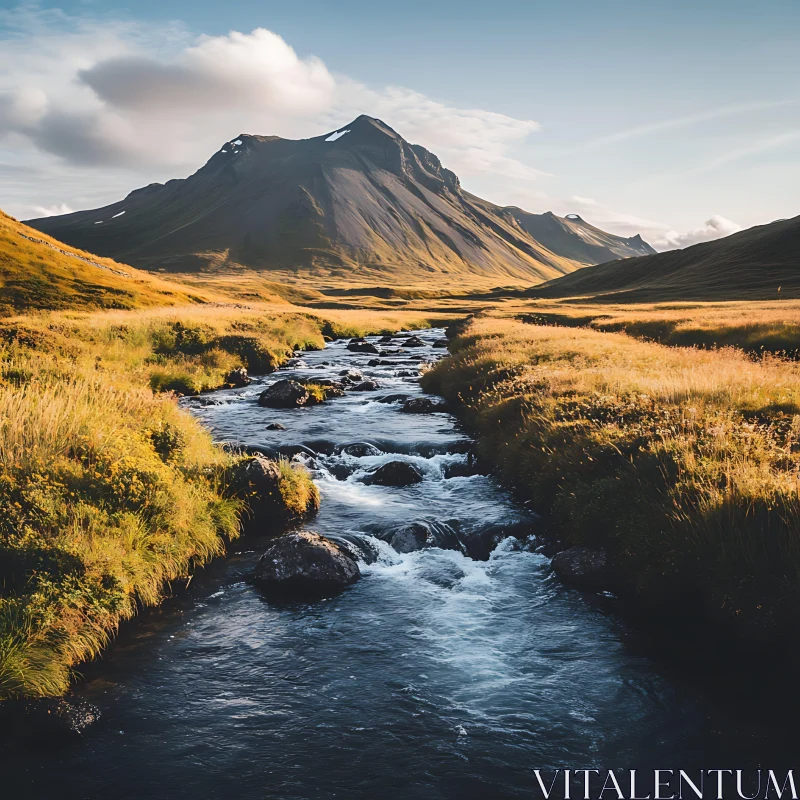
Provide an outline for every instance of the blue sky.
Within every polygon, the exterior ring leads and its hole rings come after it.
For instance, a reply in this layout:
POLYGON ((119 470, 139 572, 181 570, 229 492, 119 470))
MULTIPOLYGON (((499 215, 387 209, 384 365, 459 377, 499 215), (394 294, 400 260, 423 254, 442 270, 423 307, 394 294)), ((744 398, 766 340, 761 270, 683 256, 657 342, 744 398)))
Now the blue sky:
POLYGON ((303 137, 320 134, 363 112, 381 117, 407 138, 430 148, 461 176, 465 188, 500 204, 516 204, 532 211, 576 212, 600 226, 628 235, 639 232, 662 248, 683 245, 800 212, 800 2, 582 2, 410 2, 389 4, 351 0, 223 3, 141 0, 137 3, 81 2, 0 7, 0 205, 20 217, 111 202, 138 185, 191 173, 226 139, 243 132, 303 137))

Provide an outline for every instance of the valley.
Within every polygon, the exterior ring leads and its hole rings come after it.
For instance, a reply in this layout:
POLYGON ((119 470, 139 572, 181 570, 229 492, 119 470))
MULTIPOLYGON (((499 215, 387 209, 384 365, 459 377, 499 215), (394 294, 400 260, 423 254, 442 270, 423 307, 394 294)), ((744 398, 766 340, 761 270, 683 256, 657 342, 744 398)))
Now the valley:
POLYGON ((175 794, 208 786, 198 758, 214 766, 213 792, 221 796, 243 781, 253 792, 268 781, 279 797, 307 797, 311 786, 363 795, 391 782, 396 796, 447 797, 502 786, 491 797, 530 796, 532 765, 601 762, 702 764, 735 754, 740 764, 789 763, 793 739, 780 716, 762 709, 785 691, 796 659, 800 474, 800 303, 796 298, 797 220, 781 221, 681 250, 658 253, 639 236, 612 235, 580 218, 494 205, 468 192, 438 158, 375 118, 360 116, 343 129, 302 140, 243 135, 229 141, 191 177, 145 187, 104 208, 30 220, 0 219, 0 717, 21 735, 4 752, 20 792, 51 793, 88 758, 95 766, 65 789, 67 797, 102 792, 115 773, 124 775, 123 799, 166 786, 175 794), (349 569, 347 586, 332 587, 300 563, 278 564, 308 596, 258 584, 271 546, 317 532, 349 569), (71 742, 43 766, 37 747, 43 733, 71 742))

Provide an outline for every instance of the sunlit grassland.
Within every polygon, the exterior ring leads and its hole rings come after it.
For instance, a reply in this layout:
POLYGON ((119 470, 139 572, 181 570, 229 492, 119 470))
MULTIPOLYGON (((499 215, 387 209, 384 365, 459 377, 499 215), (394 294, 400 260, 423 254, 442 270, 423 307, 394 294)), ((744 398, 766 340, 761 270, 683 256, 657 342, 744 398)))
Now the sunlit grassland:
POLYGON ((426 386, 460 405, 464 418, 480 437, 481 451, 505 480, 547 517, 554 533, 566 543, 607 548, 620 571, 626 591, 646 606, 670 614, 681 612, 733 629, 738 636, 764 639, 786 637, 800 614, 800 365, 772 356, 755 359, 735 349, 709 350, 661 346, 618 333, 526 324, 514 318, 478 317, 451 346, 454 355, 423 377, 426 386))
MULTIPOLYGON (((0 696, 60 694, 67 689, 75 666, 99 653, 120 624, 140 607, 160 602, 176 579, 189 577, 193 568, 224 551, 226 541, 238 535, 241 503, 228 495, 225 480, 235 459, 213 443, 208 433, 177 404, 175 392, 190 394, 220 386, 229 370, 243 365, 255 374, 272 371, 296 349, 324 347, 325 337, 358 335, 429 324, 422 314, 336 311, 323 317, 285 304, 206 305, 105 312, 42 312, 0 321, 0 696)), ((315 501, 316 491, 304 469, 281 462, 281 495, 289 513, 300 514, 315 501)))
POLYGON ((542 300, 506 303, 506 311, 526 315, 532 321, 544 324, 588 327, 605 332, 625 332, 632 336, 674 346, 711 348, 738 347, 752 353, 766 351, 796 355, 800 352, 800 301, 748 301, 693 303, 688 302, 627 305, 621 304, 605 304, 575 299, 559 302, 542 300))

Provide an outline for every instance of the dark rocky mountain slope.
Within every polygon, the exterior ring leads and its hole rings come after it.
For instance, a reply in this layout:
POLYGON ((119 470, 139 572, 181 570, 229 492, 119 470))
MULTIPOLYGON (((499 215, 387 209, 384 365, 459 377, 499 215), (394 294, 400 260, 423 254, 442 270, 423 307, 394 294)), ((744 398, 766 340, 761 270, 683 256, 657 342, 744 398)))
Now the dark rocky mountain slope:
POLYGON ((558 277, 591 262, 621 254, 636 255, 643 246, 571 221, 548 216, 548 223, 562 230, 544 236, 544 225, 534 226, 520 209, 502 209, 461 189, 457 176, 442 166, 438 158, 424 148, 407 142, 383 122, 363 115, 336 132, 304 140, 244 135, 224 144, 201 169, 186 179, 154 184, 132 192, 123 200, 103 208, 32 220, 28 224, 73 245, 124 261, 144 269, 161 269, 169 272, 247 267, 260 270, 309 270, 321 275, 422 280, 436 275, 480 276, 497 282, 536 282, 558 277), (542 228, 542 241, 531 230, 542 228))
POLYGON ((589 296, 621 302, 646 302, 676 300, 718 300, 800 298, 800 216, 751 228, 714 241, 699 244, 686 248, 643 257, 620 260, 584 268, 564 277, 533 288, 530 293, 543 297, 589 296))

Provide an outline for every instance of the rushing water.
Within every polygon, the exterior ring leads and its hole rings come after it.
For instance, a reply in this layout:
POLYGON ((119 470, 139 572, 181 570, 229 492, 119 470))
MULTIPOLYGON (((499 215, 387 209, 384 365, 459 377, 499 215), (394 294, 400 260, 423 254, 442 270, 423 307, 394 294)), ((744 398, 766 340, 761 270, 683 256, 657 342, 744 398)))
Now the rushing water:
MULTIPOLYGON (((558 767, 739 768, 785 760, 777 735, 710 698, 704 689, 649 659, 603 598, 590 598, 562 586, 550 573, 548 561, 529 544, 536 523, 488 476, 449 477, 468 461, 469 440, 448 414, 408 415, 386 399, 389 394, 417 395, 420 357, 431 360, 443 352, 428 346, 390 357, 395 364, 367 367, 371 355, 350 353, 340 341, 249 388, 216 393, 214 405, 191 405, 219 439, 275 448, 303 444, 318 454, 307 462, 322 492, 322 511, 309 527, 378 555, 362 566, 362 579, 339 596, 311 604, 270 605, 246 579, 266 542, 251 537, 195 578, 188 592, 131 623, 75 692, 102 708, 103 717, 81 740, 59 751, 6 753, 0 790, 1 798, 226 798, 519 798, 536 796, 532 769, 558 767), (281 411, 258 407, 256 399, 265 384, 290 375, 334 377, 351 367, 380 382, 379 391, 354 393, 314 408, 281 411), (379 464, 397 458, 411 461, 424 473, 424 482, 408 488, 367 486, 360 479, 379 464), (456 549, 430 548, 400 555, 381 539, 412 522, 422 522, 456 549), (487 535, 500 542, 486 561, 472 560, 462 550, 487 535), (355 456, 341 449, 356 442, 373 444, 371 454, 355 456), (273 421, 285 425, 286 431, 266 430, 273 421)), ((430 346, 443 332, 425 331, 420 334, 430 346)))

